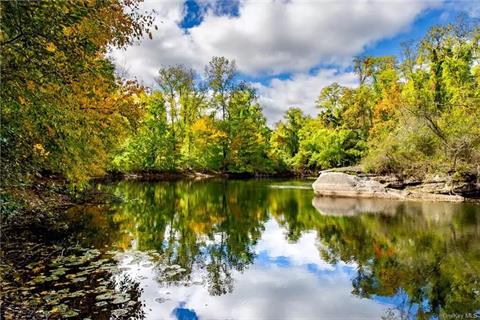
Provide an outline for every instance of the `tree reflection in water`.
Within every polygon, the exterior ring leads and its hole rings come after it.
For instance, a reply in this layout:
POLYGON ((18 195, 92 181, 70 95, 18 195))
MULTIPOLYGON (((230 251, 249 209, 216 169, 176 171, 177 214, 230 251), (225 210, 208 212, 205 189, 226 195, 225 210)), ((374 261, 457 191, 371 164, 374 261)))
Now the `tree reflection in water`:
POLYGON ((276 182, 266 180, 246 181, 222 181, 186 181, 150 183, 140 182, 124 182, 105 187, 126 200, 113 208, 111 218, 125 237, 116 237, 116 246, 127 249, 134 240, 136 250, 157 252, 163 259, 163 269, 157 269, 157 280, 167 285, 191 283, 193 270, 203 270, 210 295, 222 295, 234 291, 233 271, 243 271, 255 261, 255 246, 263 232, 267 221, 273 218, 285 229, 288 240, 295 242, 307 231, 316 231, 319 242, 319 255, 333 266, 340 261, 357 264, 356 274, 352 280, 352 293, 362 298, 379 299, 395 304, 399 310, 394 314, 403 318, 424 318, 474 314, 480 309, 480 213, 479 205, 467 204, 412 202, 401 202, 381 200, 314 198, 312 204, 312 191, 294 188, 271 188, 276 182), (179 266, 182 270, 169 276, 165 271, 165 265, 179 266))
POLYGON ((254 259, 254 246, 262 232, 263 224, 267 219, 267 209, 258 205, 266 200, 267 188, 245 188, 243 183, 236 184, 226 181, 207 183, 195 183, 188 180, 178 182, 166 182, 154 184, 138 183, 121 183, 115 189, 116 193, 125 197, 126 201, 116 208, 114 219, 123 221, 126 228, 134 235, 138 250, 144 251, 153 249, 162 255, 168 264, 181 266, 185 271, 170 277, 160 274, 160 278, 166 283, 189 282, 193 268, 207 270, 207 280, 210 294, 219 295, 231 292, 233 288, 232 270, 243 271, 254 259), (257 199, 252 203, 243 199, 257 199))

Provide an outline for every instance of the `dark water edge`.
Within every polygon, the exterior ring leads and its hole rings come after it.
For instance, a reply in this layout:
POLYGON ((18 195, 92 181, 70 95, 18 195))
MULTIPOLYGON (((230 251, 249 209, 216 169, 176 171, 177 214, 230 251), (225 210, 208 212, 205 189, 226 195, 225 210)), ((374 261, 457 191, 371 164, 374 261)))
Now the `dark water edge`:
POLYGON ((57 319, 62 318, 121 319, 272 318, 380 318, 393 319, 478 318, 480 307, 480 206, 476 204, 409 202, 368 199, 315 198, 310 187, 311 181, 285 180, 182 180, 156 182, 126 181, 97 185, 98 192, 113 195, 123 201, 78 205, 64 212, 54 230, 34 229, 2 235, 1 262, 2 282, 1 319, 57 319))
POLYGON ((92 178, 91 181, 94 184, 103 184, 124 181, 126 180, 131 181, 158 182, 167 181, 190 180, 224 180, 228 179, 233 180, 264 179, 307 179, 312 180, 316 179, 317 174, 311 173, 297 173, 289 171, 268 173, 266 172, 259 172, 255 173, 241 172, 236 173, 234 172, 192 171, 164 171, 150 170, 152 171, 142 170, 144 171, 122 172, 111 171, 102 176, 92 178))

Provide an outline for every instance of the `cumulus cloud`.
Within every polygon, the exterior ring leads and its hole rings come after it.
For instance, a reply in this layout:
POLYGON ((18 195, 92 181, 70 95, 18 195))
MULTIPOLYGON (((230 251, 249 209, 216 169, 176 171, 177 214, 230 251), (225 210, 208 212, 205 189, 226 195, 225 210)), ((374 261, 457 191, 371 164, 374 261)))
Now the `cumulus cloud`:
POLYGON ((394 35, 406 29, 418 14, 428 7, 429 2, 419 1, 339 1, 308 1, 304 0, 274 1, 242 0, 239 5, 238 16, 217 15, 215 10, 207 9, 200 24, 187 30, 181 28, 180 24, 185 14, 182 2, 170 1, 146 2, 146 9, 156 9, 156 22, 160 30, 154 32, 154 40, 144 39, 139 44, 126 49, 112 52, 118 64, 124 67, 133 75, 150 82, 158 69, 163 65, 183 63, 201 69, 214 56, 224 56, 236 60, 241 72, 255 75, 305 71, 320 63, 343 63, 349 61, 352 56, 361 52, 365 46, 377 40, 394 35))
POLYGON ((315 114, 314 102, 322 87, 335 81, 347 86, 355 84, 353 73, 339 72, 333 69, 323 69, 313 74, 309 71, 320 65, 330 65, 342 71, 350 62, 353 56, 361 54, 366 47, 378 41, 407 31, 416 17, 426 9, 440 5, 442 1, 361 0, 356 1, 266 0, 239 0, 234 16, 218 9, 218 0, 198 0, 199 12, 186 12, 183 1, 146 1, 143 9, 156 11, 156 23, 159 29, 153 32, 153 41, 147 38, 124 50, 113 50, 111 54, 122 74, 131 78, 135 77, 148 86, 152 86, 154 77, 162 66, 184 64, 201 72, 212 56, 223 56, 236 60, 240 72, 254 79, 274 78, 268 85, 256 83, 261 103, 270 125, 279 120, 285 110, 292 106, 300 107, 308 114, 315 114), (196 25, 184 30, 184 19, 187 14, 195 16, 196 25), (280 74, 290 74, 289 79, 274 79, 280 74))
POLYGON ((315 101, 319 94, 322 88, 334 82, 340 83, 340 85, 352 87, 358 83, 354 72, 340 72, 334 69, 320 69, 318 72, 312 75, 301 73, 294 74, 290 79, 283 80, 279 79, 273 79, 267 86, 256 82, 254 85, 258 92, 260 103, 267 118, 270 125, 274 124, 282 118, 285 111, 291 107, 299 107, 307 114, 314 116, 319 112, 315 107, 315 101))

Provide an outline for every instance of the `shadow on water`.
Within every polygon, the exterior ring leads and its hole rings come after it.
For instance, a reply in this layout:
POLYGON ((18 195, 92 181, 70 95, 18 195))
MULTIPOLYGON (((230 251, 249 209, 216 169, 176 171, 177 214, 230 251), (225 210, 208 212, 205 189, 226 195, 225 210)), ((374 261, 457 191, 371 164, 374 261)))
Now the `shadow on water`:
MULTIPOLYGON (((63 266, 74 261, 60 261, 54 268, 68 268, 66 274, 77 274, 84 270, 102 270, 68 277, 61 275, 62 288, 68 288, 70 293, 80 291, 89 298, 91 309, 81 303, 84 296, 57 299, 58 290, 48 293, 78 315, 89 316, 95 311, 107 318, 126 318, 130 315, 145 319, 237 318, 347 317, 353 315, 365 318, 407 319, 420 318, 477 317, 480 309, 480 206, 471 204, 411 202, 365 199, 314 198, 308 182, 256 180, 239 181, 216 180, 210 181, 130 182, 126 181, 98 187, 125 199, 122 203, 106 206, 83 206, 68 212, 68 220, 78 228, 69 238, 78 248, 86 248, 98 255, 79 265, 82 269, 63 266), (90 289, 97 280, 110 290, 101 294, 90 289), (132 308, 128 315, 115 311, 123 308, 132 308), (77 278, 86 278, 84 286, 81 281, 73 282, 77 278), (127 279, 123 289, 120 284, 123 279, 127 279)), ((49 277, 55 272, 18 265, 26 271, 18 281, 27 283, 41 276, 49 277)), ((55 316, 41 292, 46 291, 43 282, 34 291, 38 309, 45 309, 55 316)), ((49 265, 55 255, 40 262, 49 265)))

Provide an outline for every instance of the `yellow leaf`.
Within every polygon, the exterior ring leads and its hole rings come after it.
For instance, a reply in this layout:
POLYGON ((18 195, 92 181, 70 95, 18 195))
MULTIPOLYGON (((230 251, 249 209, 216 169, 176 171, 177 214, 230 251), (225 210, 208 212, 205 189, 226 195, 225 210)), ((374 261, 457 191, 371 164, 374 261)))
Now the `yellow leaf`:
POLYGON ((28 82, 27 80, 27 87, 29 90, 33 90, 34 89, 34 85, 33 81, 29 80, 28 82))
POLYGON ((64 27, 63 30, 64 35, 69 36, 73 33, 73 29, 70 27, 64 27))
POLYGON ((60 311, 61 310, 57 307, 53 307, 50 311, 50 313, 59 313, 60 311))
POLYGON ((39 143, 35 144, 34 143, 33 150, 37 155, 44 156, 48 156, 49 152, 47 152, 44 148, 42 144, 37 144, 39 143))
POLYGON ((22 104, 22 105, 26 103, 26 101, 22 96, 18 96, 18 101, 19 99, 20 104, 22 104))
POLYGON ((48 44, 47 42, 46 50, 50 52, 55 52, 57 48, 56 48, 55 44, 54 44, 50 42, 48 44))

